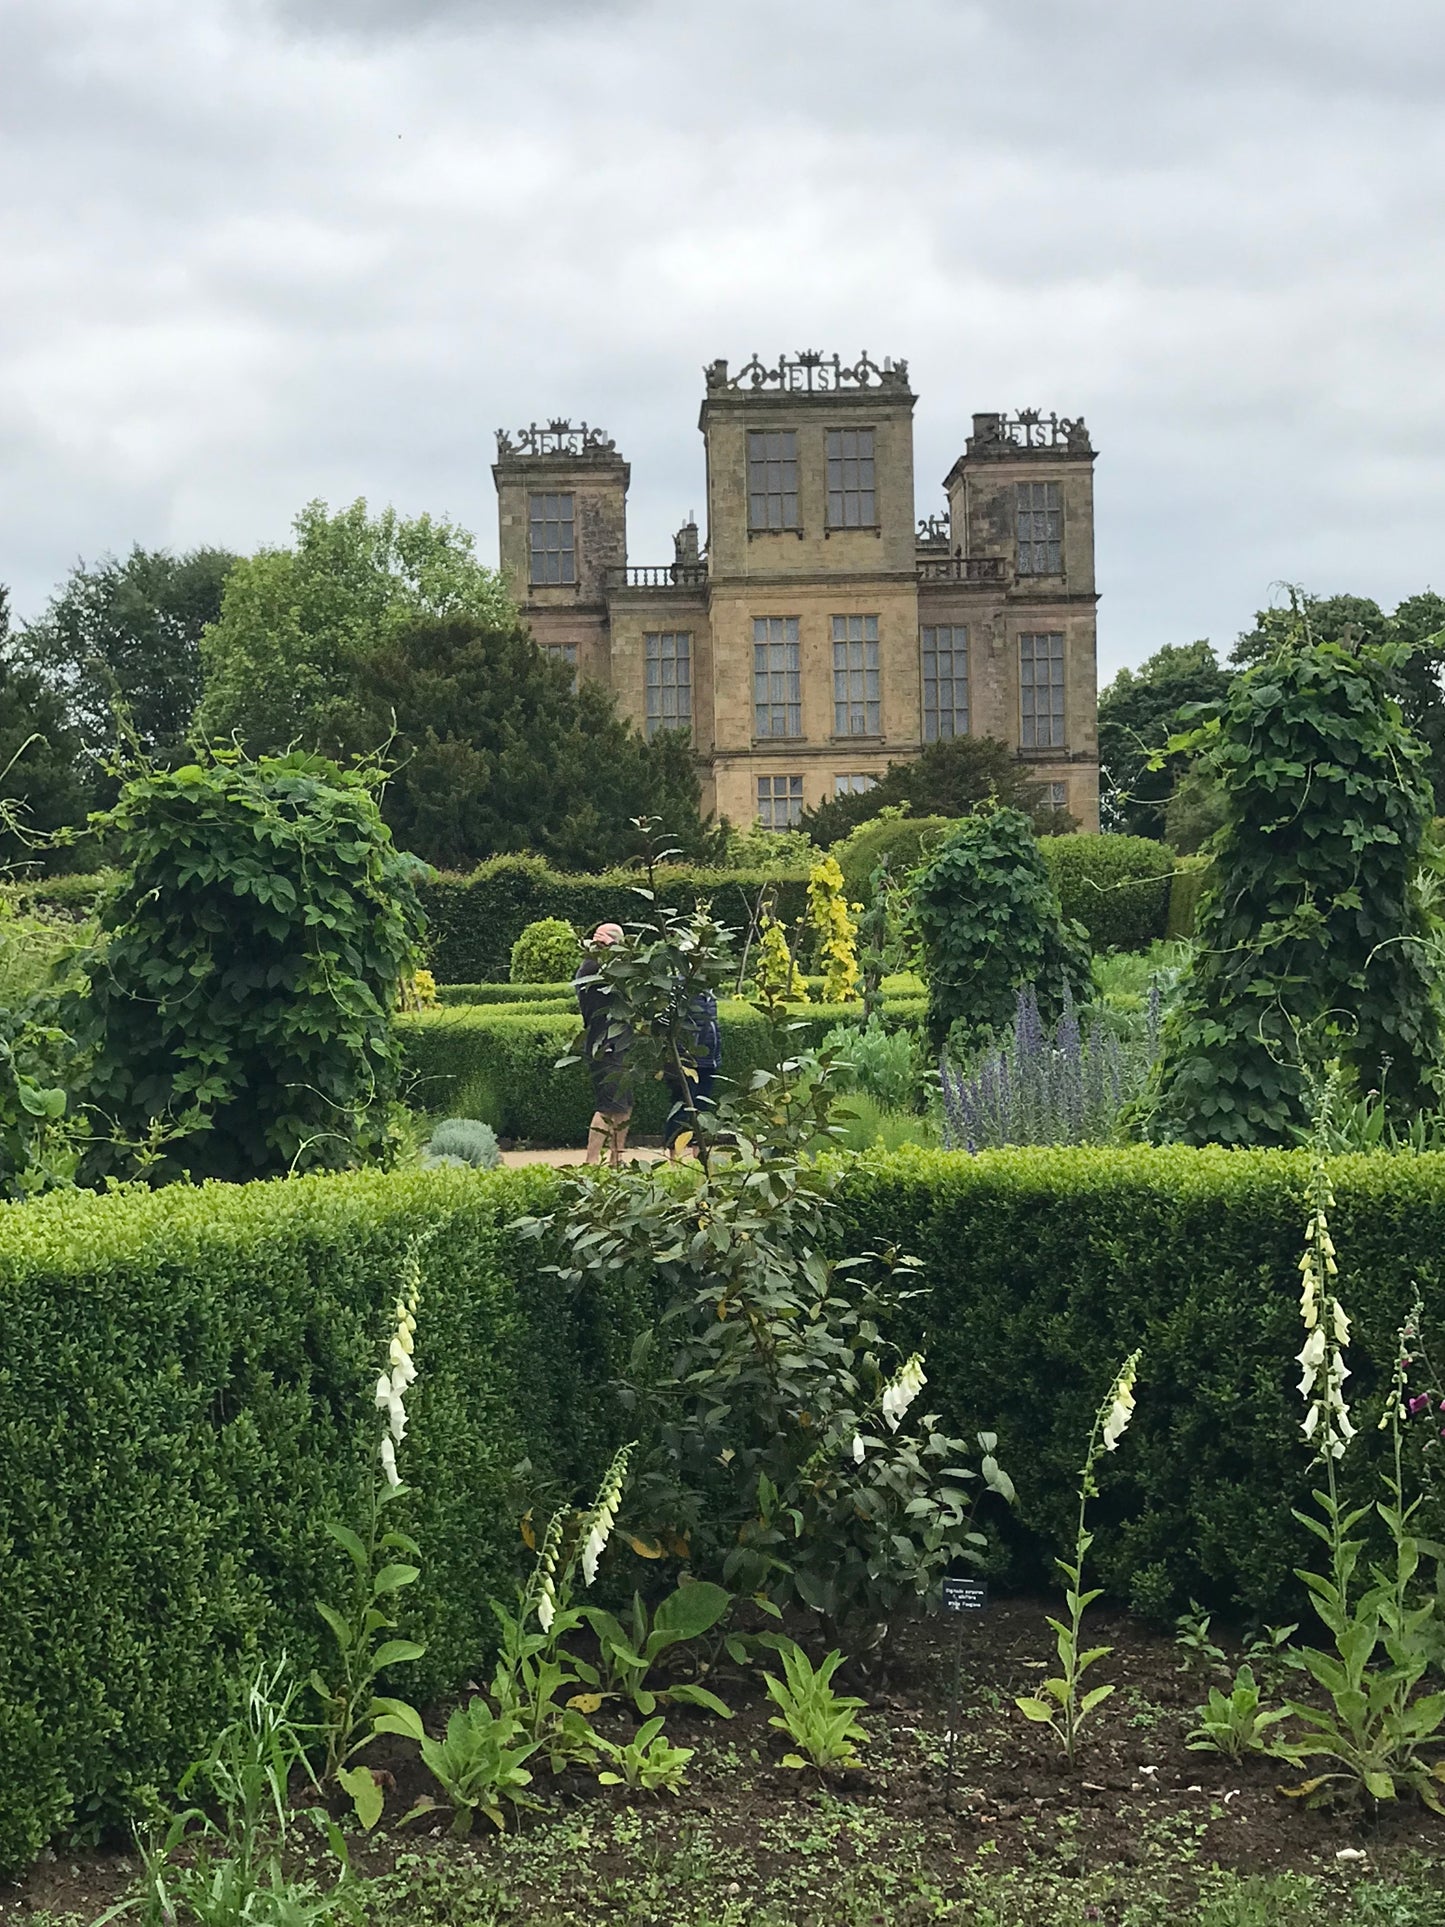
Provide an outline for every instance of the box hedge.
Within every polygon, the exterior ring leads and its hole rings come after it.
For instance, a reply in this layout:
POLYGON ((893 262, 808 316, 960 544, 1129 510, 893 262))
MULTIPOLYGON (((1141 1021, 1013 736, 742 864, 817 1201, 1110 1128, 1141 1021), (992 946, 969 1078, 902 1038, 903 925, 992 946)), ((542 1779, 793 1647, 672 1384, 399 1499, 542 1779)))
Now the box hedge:
POLYGON ((1073 835, 1038 839, 1064 914, 1085 926, 1093 950, 1141 950, 1165 935, 1171 877, 1175 867, 1175 855, 1167 845, 1150 839, 1118 835, 1073 835))
MULTIPOLYGON (((536 856, 504 856, 487 861, 469 876, 437 875, 418 889, 428 917, 431 968, 441 982, 469 982, 507 978, 512 945, 527 924, 549 917, 560 918, 585 934, 604 921, 635 921, 643 910, 635 891, 641 879, 635 870, 579 877, 555 872, 536 856)), ((773 886, 780 918, 790 924, 806 912, 806 876, 777 878, 766 873, 675 868, 660 873, 661 894, 670 905, 688 912, 699 900, 711 900, 720 919, 746 929, 762 888, 773 886)))
MULTIPOLYGON (((166 1791, 222 1718, 229 1679, 254 1659, 284 1652, 304 1675, 319 1649, 315 1602, 339 1583, 324 1520, 341 1512, 375 1435, 370 1389, 402 1252, 417 1232, 429 1237, 406 1462, 424 1576, 406 1596, 406 1623, 430 1648, 404 1684, 419 1700, 457 1690, 475 1672, 491 1634, 488 1596, 509 1589, 520 1553, 508 1470, 524 1455, 564 1489, 585 1490, 622 1430, 608 1389, 651 1305, 610 1278, 577 1298, 562 1296, 509 1224, 556 1197, 557 1174, 537 1169, 480 1175, 450 1170, 74 1196, 0 1208, 0 1291, 7 1337, 0 1383, 0 1541, 9 1580, 0 1597, 0 1868, 12 1872, 68 1825, 103 1826, 143 1810, 150 1787, 166 1791)), ((926 1343, 930 1404, 962 1432, 990 1425, 1018 1486, 1014 1571, 1035 1574, 1070 1529, 1078 1462, 1094 1410, 1125 1352, 1143 1346, 1136 1420, 1103 1472, 1094 1569, 1115 1594, 1165 1612, 1190 1595, 1278 1618, 1303 1615, 1291 1568, 1312 1545, 1289 1516, 1310 1485, 1294 1362, 1306 1161, 1302 1155, 1173 1149, 874 1154, 838 1163, 832 1236, 841 1251, 897 1242, 923 1256, 926 1288, 896 1338, 926 1343)), ((1355 1322, 1349 1389, 1361 1435, 1346 1470, 1384 1443, 1372 1423, 1393 1359, 1396 1327, 1419 1280, 1432 1330, 1445 1321, 1445 1156, 1336 1161, 1341 1290, 1355 1322)))

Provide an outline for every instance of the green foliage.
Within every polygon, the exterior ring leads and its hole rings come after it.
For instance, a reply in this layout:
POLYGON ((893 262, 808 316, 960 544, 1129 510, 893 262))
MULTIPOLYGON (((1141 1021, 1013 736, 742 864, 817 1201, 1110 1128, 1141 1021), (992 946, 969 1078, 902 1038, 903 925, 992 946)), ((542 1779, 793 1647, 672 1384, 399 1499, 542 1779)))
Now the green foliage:
POLYGON ((201 638, 205 690, 195 723, 202 740, 239 738, 253 755, 284 752, 293 743, 334 754, 374 751, 386 735, 362 686, 362 674, 374 655, 418 623, 470 618, 506 628, 515 618, 498 574, 476 562, 472 535, 443 519, 399 517, 390 507, 372 518, 361 499, 332 515, 321 500, 308 504, 295 519, 293 548, 265 549, 237 562, 226 577, 220 616, 201 638))
POLYGON ((422 1154, 422 1164, 457 1163, 467 1165, 474 1169, 492 1169, 500 1163, 500 1152, 496 1135, 487 1124, 469 1118, 458 1117, 444 1119, 436 1125, 422 1154))
POLYGON ((1378 652, 1354 654, 1334 644, 1296 642, 1237 678, 1211 738, 1210 758, 1230 808, 1200 908, 1195 962, 1166 1027, 1151 1129, 1157 1136, 1238 1144, 1287 1142, 1308 1126, 1310 1078, 1338 1056, 1363 1092, 1375 1088, 1404 1113, 1423 1108, 1435 1095, 1441 1047, 1439 1002, 1427 945, 1433 932, 1416 883, 1431 806, 1419 748, 1390 692, 1391 660, 1378 652))
POLYGON ((894 812, 868 819, 832 848, 832 854, 838 859, 848 896, 867 905, 872 897, 872 880, 878 865, 886 860, 892 880, 900 882, 956 828, 956 819, 945 816, 902 816, 894 812))
POLYGON ((924 952, 929 989, 928 1028, 935 1048, 946 1042, 959 1057, 1009 1026, 1020 988, 1033 985, 1045 1024, 1055 1023, 1070 992, 1078 999, 1089 976, 1080 932, 1063 921, 1055 891, 1026 818, 1013 809, 985 810, 960 824, 915 877, 912 912, 924 952))
POLYGON ((87 1162, 92 1176, 144 1168, 152 1180, 181 1176, 239 1179, 319 1165, 337 1166, 387 1152, 399 1054, 392 1023, 399 981, 415 967, 420 924, 408 864, 391 847, 367 777, 301 754, 252 762, 232 752, 170 771, 133 776, 106 820, 127 858, 128 874, 102 914, 105 941, 90 957, 90 993, 69 1000, 72 1027, 93 1054, 78 1091, 101 1129, 87 1162))
POLYGON ((1108 1645, 1084 1649, 1081 1634, 1084 1611, 1101 1596, 1102 1588, 1082 1589, 1085 1560, 1094 1540, 1087 1524, 1088 1501, 1098 1496, 1097 1468, 1104 1453, 1114 1451, 1133 1414, 1135 1378, 1140 1354, 1136 1351, 1126 1360, 1095 1417, 1080 1476, 1078 1514, 1072 1561, 1060 1556, 1055 1563, 1064 1580, 1068 1622, 1049 1616, 1055 1635, 1061 1674, 1042 1680, 1038 1694, 1016 1698, 1015 1704, 1030 1722, 1051 1726, 1071 1766, 1075 1762, 1080 1731, 1093 1713, 1115 1690, 1110 1682, 1083 1689, 1083 1676, 1113 1651, 1108 1645))
POLYGON ((90 748, 105 749, 123 736, 145 755, 168 755, 182 746, 201 693, 201 636, 220 616, 226 581, 237 559, 223 550, 201 548, 179 556, 134 546, 124 561, 108 555, 93 567, 77 564, 42 616, 25 628, 17 643, 20 654, 64 704, 67 715, 90 748))
POLYGON ((917 1034, 905 1028, 889 1030, 876 1020, 864 1026, 841 1026, 826 1033, 821 1046, 849 1068, 853 1090, 877 1101, 880 1106, 903 1113, 917 1108, 922 1088, 924 1064, 917 1034))
POLYGON ((869 791, 831 798, 803 815, 802 827, 819 847, 828 848, 885 810, 903 808, 916 817, 941 816, 955 819, 995 803, 1022 811, 1040 832, 1067 829, 1073 820, 1048 806, 1042 785, 1033 779, 1012 748, 997 739, 969 735, 933 743, 907 762, 891 763, 881 780, 869 791))
POLYGON ((1178 778, 1188 775, 1180 757, 1151 766, 1151 759, 1183 725, 1180 712, 1188 705, 1219 702, 1226 696, 1233 671, 1221 666, 1210 643, 1200 640, 1184 645, 1164 645, 1135 669, 1123 668, 1099 695, 1098 728, 1103 812, 1109 829, 1142 838, 1166 836, 1166 810, 1178 778))
MULTIPOLYGON (((440 984, 505 980, 512 946, 529 922, 556 917, 578 930, 590 931, 607 920, 626 924, 640 913, 635 889, 643 879, 636 868, 595 875, 573 875, 554 871, 537 857, 510 855, 486 861, 468 877, 439 876, 424 881, 417 891, 428 919, 430 963, 440 984)), ((806 874, 776 880, 764 872, 709 871, 669 864, 658 872, 657 891, 660 901, 685 914, 709 902, 718 919, 746 929, 765 890, 772 894, 778 919, 790 929, 806 916, 806 874)))
MULTIPOLYGON (((731 1717, 729 1709, 715 1694, 694 1682, 682 1681, 661 1689, 648 1684, 650 1675, 663 1655, 683 1644, 693 1642, 717 1625, 732 1604, 732 1596, 723 1588, 706 1581, 691 1580, 663 1598, 650 1618, 640 1594, 635 1593, 627 1627, 617 1616, 597 1607, 584 1609, 584 1617, 597 1639, 599 1655, 599 1682, 604 1692, 624 1694, 643 1718, 651 1718, 659 1703, 688 1704, 705 1707, 722 1717, 731 1717)), ((643 1547, 647 1555, 663 1553, 661 1545, 643 1547)))
POLYGON ((663 1717, 655 1716, 639 1727, 633 1738, 623 1745, 599 1737, 602 1756, 612 1762, 612 1768, 598 1771, 598 1779, 602 1785, 621 1785, 637 1790, 680 1793, 688 1761, 694 1756, 695 1749, 675 1747, 663 1735, 663 1717))
POLYGON ((515 984, 541 985, 568 982, 581 960, 582 947, 575 928, 558 918, 546 918, 526 925, 512 946, 510 958, 510 980, 515 984))
POLYGON ((287 1652, 302 1678, 337 1652, 314 1601, 342 1599, 354 1568, 323 1522, 353 1516, 356 1491, 375 1463, 375 1431, 363 1421, 376 1375, 375 1352, 409 1241, 429 1232, 428 1265, 447 1285, 426 1302, 427 1369, 409 1399, 407 1529, 424 1551, 422 1580, 406 1588, 407 1632, 428 1649, 404 1674, 419 1704, 458 1691, 496 1634, 487 1599, 511 1592, 517 1552, 509 1470, 521 1456, 566 1489, 595 1478, 619 1423, 609 1387, 652 1306, 620 1289, 599 1307, 565 1307, 507 1226, 556 1195, 551 1174, 438 1169, 97 1195, 70 1192, 36 1204, 0 1206, 0 1300, 9 1337, 0 1394, 0 1547, 24 1550, 25 1586, 0 1607, 0 1866, 14 1873, 67 1824, 113 1826, 147 1810, 155 1788, 170 1788, 224 1719, 231 1678, 247 1652, 287 1652))
POLYGON ((787 1734, 799 1751, 784 1755, 783 1765, 799 1769, 810 1765, 825 1776, 861 1766, 857 1748, 867 1743, 868 1735, 855 1718, 866 1702, 856 1697, 839 1695, 832 1686, 833 1677, 842 1662, 842 1653, 835 1647, 814 1669, 805 1652, 793 1641, 779 1638, 772 1641, 783 1668, 783 1678, 765 1672, 762 1683, 780 1711, 769 1719, 769 1725, 787 1734))
POLYGON ((1191 1751, 1214 1751, 1235 1762, 1266 1751, 1268 1730, 1288 1716, 1283 1709, 1266 1709, 1252 1668, 1247 1664, 1239 1666, 1229 1692, 1210 1686, 1205 1704, 1197 1714, 1199 1724, 1189 1733, 1187 1743, 1191 1751))
POLYGON ((1208 855, 1177 856, 1169 894, 1166 936, 1171 940, 1191 939, 1196 933, 1200 903, 1205 890, 1209 887, 1214 859, 1208 855))
MULTIPOLYGON (((539 1749, 541 1741, 524 1737, 522 1720, 514 1713, 495 1714, 485 1698, 477 1697, 450 1713, 442 1741, 423 1734, 419 1742, 422 1759, 452 1806, 452 1834, 461 1838, 469 1834, 477 1812, 490 1819, 499 1830, 505 1828, 505 1802, 517 1807, 536 1807, 539 1803, 527 1793, 533 1779, 525 1764, 539 1749)), ((434 1811, 436 1802, 424 1796, 405 1818, 409 1819, 434 1811)))
POLYGON ((1077 921, 1085 931, 1090 946, 1094 951, 1143 949, 1165 934, 1170 884, 1176 861, 1169 846, 1142 837, 1077 835, 1039 838, 1038 845, 1066 921, 1077 921))
POLYGON ((649 741, 619 715, 612 697, 594 678, 577 679, 515 622, 456 619, 415 623, 377 642, 357 667, 355 700, 370 719, 369 745, 388 742, 388 759, 396 764, 382 806, 398 843, 440 867, 461 868, 504 851, 534 851, 563 866, 601 870, 635 853, 629 820, 647 810, 661 813, 682 832, 689 855, 699 854, 704 842, 697 771, 686 735, 666 731, 649 741))
POLYGON ((11 806, 0 818, 0 863, 54 859, 37 841, 62 827, 82 823, 91 798, 80 737, 62 697, 32 668, 14 658, 6 644, 5 590, 0 587, 0 802, 11 806))
POLYGON ((816 859, 817 847, 804 831, 796 830, 770 830, 755 824, 743 829, 727 826, 722 838, 720 855, 708 857, 724 869, 780 875, 803 874, 816 859))

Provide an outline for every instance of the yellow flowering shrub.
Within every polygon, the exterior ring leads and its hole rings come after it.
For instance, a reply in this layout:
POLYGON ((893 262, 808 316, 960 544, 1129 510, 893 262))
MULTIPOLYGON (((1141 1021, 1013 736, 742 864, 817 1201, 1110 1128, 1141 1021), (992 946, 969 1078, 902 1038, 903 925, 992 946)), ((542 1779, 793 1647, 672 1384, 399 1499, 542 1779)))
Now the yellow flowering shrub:
POLYGON ((808 906, 810 920, 819 937, 819 965, 824 979, 823 1002, 844 1003, 853 1000, 860 977, 857 949, 857 926, 850 911, 858 909, 847 902, 841 868, 836 858, 830 854, 809 869, 808 906))
POLYGON ((808 1002, 808 993, 805 981, 795 962, 783 925, 770 915, 765 915, 761 923, 759 944, 754 967, 754 980, 760 997, 767 1003, 808 1002))
POLYGON ((405 1013, 436 1009, 440 1003, 435 977, 429 969, 419 968, 408 977, 404 978, 399 986, 397 1008, 405 1013))

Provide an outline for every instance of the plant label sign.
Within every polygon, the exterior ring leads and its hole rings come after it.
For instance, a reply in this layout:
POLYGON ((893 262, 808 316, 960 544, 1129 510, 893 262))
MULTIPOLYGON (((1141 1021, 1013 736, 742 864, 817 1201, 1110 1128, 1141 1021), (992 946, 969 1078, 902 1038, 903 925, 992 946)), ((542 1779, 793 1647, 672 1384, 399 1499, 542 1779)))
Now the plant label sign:
POLYGON ((945 1577, 942 1582, 942 1604, 945 1611, 955 1613, 984 1610, 988 1603, 988 1590, 986 1581, 974 1579, 945 1577))

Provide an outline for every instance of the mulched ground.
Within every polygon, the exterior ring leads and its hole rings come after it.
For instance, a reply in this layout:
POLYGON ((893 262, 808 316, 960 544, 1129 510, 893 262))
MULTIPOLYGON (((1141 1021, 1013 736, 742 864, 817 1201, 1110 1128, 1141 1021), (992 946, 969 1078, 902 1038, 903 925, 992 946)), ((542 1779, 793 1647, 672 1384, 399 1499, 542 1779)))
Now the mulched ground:
MULTIPOLYGON (((549 1808, 499 1840, 482 1821, 474 1841, 451 1841, 442 1815, 356 1843, 357 1868, 383 1878, 381 1917, 417 1922, 801 1921, 901 1923, 951 1917, 1004 1921, 1195 1919, 1193 1903, 1219 1876, 1308 1874, 1342 1896, 1356 1881, 1403 1879, 1445 1895, 1445 1823, 1413 1804, 1377 1813, 1311 1810, 1279 1793, 1302 1775, 1263 1759, 1237 1765, 1184 1744, 1207 1685, 1225 1676, 1183 1666, 1180 1647, 1119 1614, 1090 1614, 1088 1641, 1116 1646, 1089 1678, 1117 1688, 1085 1733, 1077 1766, 1069 1770, 1051 1733, 1024 1722, 1012 1699, 1034 1690, 1054 1662, 1045 1601, 1021 1600, 904 1627, 882 1672, 845 1681, 867 1701, 865 1769, 830 1785, 779 1764, 787 1743, 767 1722, 774 1707, 750 1677, 713 1680, 737 1715, 725 1722, 679 1707, 668 1714, 669 1737, 698 1750, 681 1796, 618 1795, 577 1770, 537 1785, 549 1808), (954 1665, 962 1654, 953 1786, 945 1769, 954 1665)), ((123 1890, 129 1865, 119 1855, 60 1851, 17 1890, 0 1890, 0 1924, 38 1912, 90 1920, 123 1890)), ((414 1758, 377 1751, 372 1762, 394 1776, 385 1828, 431 1786, 414 1758)), ((1248 1921, 1345 1919, 1330 1912, 1239 1914, 1248 1921)), ((630 1729, 630 1714, 608 1707, 596 1723, 619 1737, 630 1729)), ((1394 1916, 1414 1923, 1445 1919, 1442 1911, 1394 1916)))

